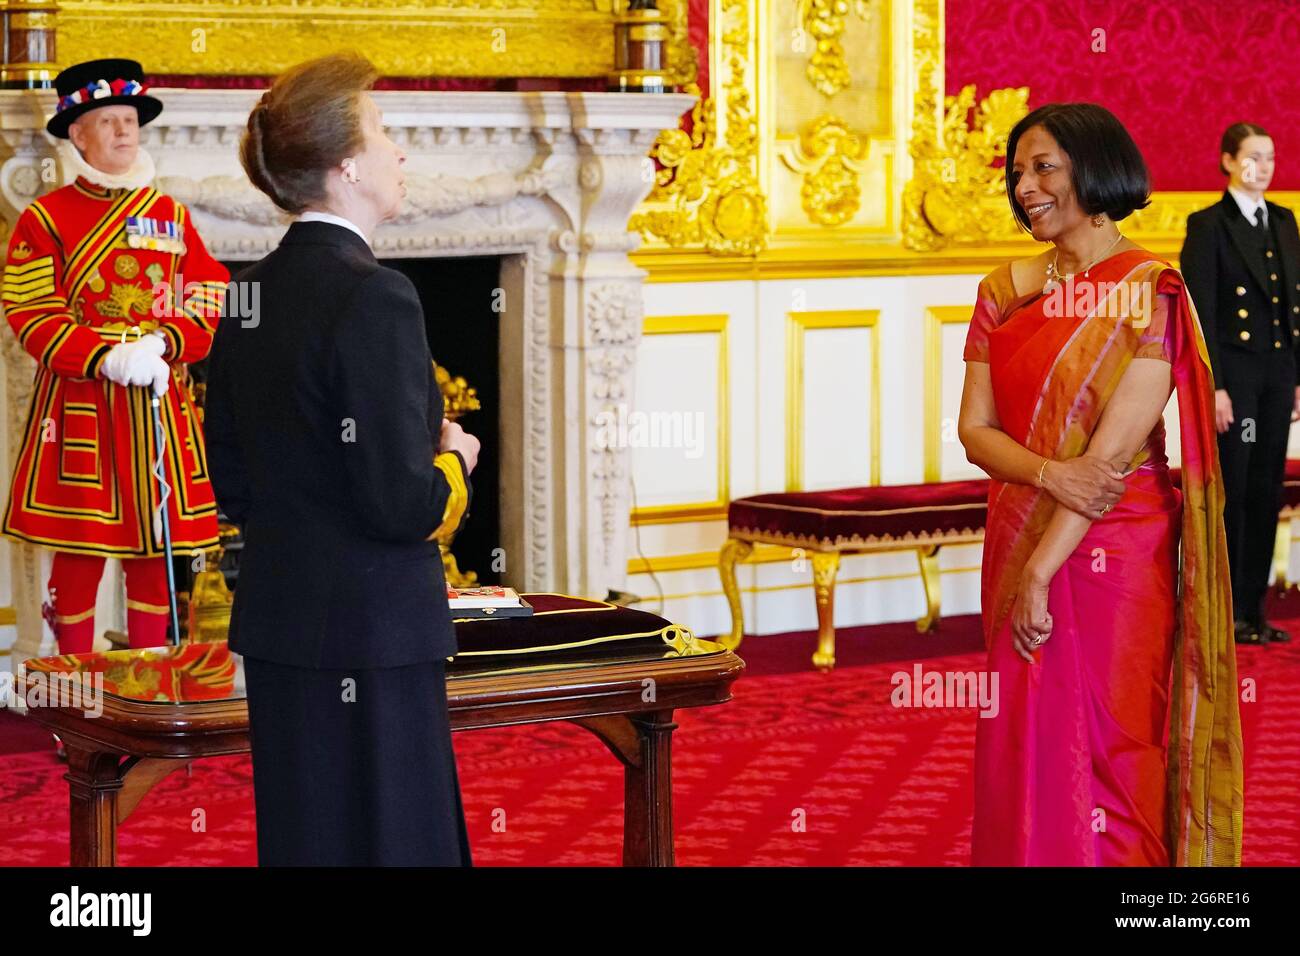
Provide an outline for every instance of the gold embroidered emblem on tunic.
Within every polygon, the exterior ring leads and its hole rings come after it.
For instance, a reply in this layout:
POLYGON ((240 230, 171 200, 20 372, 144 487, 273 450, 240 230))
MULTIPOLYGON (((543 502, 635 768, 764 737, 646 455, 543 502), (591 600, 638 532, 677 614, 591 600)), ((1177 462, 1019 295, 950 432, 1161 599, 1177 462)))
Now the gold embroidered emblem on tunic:
POLYGON ((152 298, 149 291, 136 286, 113 283, 109 297, 98 304, 97 309, 101 315, 107 318, 129 318, 132 311, 144 315, 149 314, 152 298))

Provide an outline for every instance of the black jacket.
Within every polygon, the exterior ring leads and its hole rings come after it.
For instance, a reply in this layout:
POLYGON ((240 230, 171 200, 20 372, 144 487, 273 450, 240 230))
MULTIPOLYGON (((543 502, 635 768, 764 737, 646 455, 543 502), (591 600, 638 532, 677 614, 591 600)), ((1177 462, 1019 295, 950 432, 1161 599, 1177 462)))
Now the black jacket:
MULTIPOLYGON (((315 668, 390 667, 447 658, 456 648, 437 545, 429 538, 441 522, 452 491, 445 475, 434 464, 445 406, 434 377, 421 306, 409 278, 381 266, 360 236, 337 224, 293 223, 276 250, 234 277, 212 347, 205 410, 205 431, 212 482, 220 509, 245 534, 228 641, 233 650, 256 659, 315 668), (239 317, 250 303, 259 306, 251 319, 239 317)), ((456 454, 455 465, 465 478, 464 463, 456 454)))
MULTIPOLYGON (((1270 273, 1262 256, 1252 253, 1252 228, 1231 194, 1225 191, 1221 201, 1188 217, 1186 237, 1179 264, 1202 325, 1217 388, 1224 388, 1220 360, 1226 349, 1238 354, 1273 351, 1275 339, 1271 333, 1273 317, 1270 273)), ((1300 239, 1294 214, 1289 209, 1267 201, 1269 226, 1274 236, 1279 264, 1277 289, 1282 310, 1281 333, 1293 348, 1300 346, 1300 239)))

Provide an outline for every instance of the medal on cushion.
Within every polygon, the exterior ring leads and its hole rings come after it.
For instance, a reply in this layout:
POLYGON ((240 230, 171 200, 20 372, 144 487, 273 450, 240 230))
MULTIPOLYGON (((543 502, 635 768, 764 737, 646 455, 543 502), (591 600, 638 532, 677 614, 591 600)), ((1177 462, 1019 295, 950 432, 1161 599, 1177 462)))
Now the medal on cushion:
POLYGON ((146 217, 127 217, 125 227, 127 244, 130 248, 145 249, 183 256, 186 250, 183 238, 183 227, 173 221, 154 219, 146 217))

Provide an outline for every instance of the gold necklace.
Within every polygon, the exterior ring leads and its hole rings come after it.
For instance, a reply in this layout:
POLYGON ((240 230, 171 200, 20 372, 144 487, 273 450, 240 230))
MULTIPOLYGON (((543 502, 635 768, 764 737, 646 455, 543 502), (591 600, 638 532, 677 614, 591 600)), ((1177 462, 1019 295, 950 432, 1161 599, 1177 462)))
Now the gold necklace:
MULTIPOLYGON (((1047 280, 1044 286, 1045 293, 1052 284, 1062 285, 1072 280, 1078 272, 1063 274, 1058 270, 1059 249, 1045 270, 1047 280)), ((1119 241, 1125 237, 1117 233, 1116 238, 1107 246, 1105 250, 1084 268, 1080 271, 1087 277, 1091 268, 1104 259, 1119 241)))

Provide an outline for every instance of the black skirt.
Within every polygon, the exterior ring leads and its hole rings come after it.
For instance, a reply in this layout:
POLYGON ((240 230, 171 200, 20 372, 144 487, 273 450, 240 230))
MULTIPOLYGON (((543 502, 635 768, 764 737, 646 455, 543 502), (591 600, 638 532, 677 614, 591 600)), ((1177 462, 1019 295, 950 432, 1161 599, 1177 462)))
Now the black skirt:
POLYGON ((378 669, 308 669, 244 657, 254 778, 258 857, 260 866, 469 866, 471 862, 448 718, 444 663, 437 662, 378 669))

